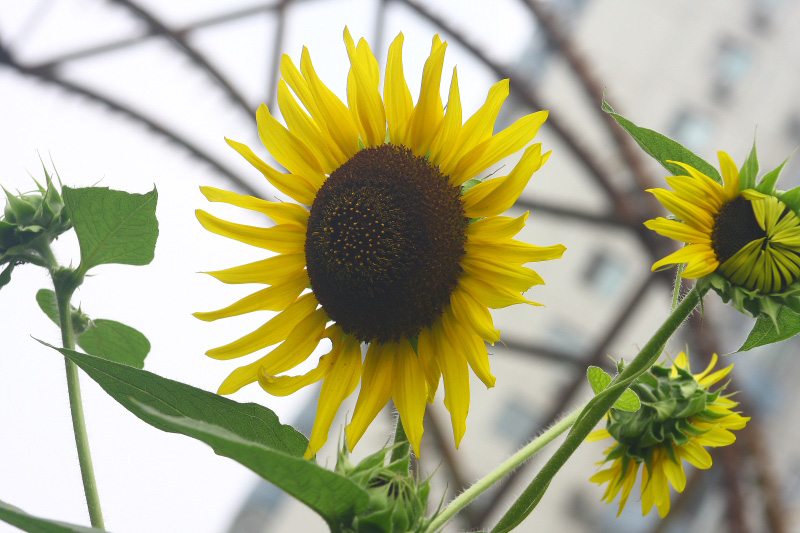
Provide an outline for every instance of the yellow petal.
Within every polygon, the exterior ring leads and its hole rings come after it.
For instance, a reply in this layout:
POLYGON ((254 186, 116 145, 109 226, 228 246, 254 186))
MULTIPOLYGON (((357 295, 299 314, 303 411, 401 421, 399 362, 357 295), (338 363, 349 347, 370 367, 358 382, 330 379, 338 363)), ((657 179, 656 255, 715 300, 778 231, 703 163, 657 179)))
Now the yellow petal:
POLYGON ((251 149, 243 144, 226 138, 225 141, 266 177, 269 182, 279 190, 300 203, 304 205, 312 205, 318 189, 313 186, 310 181, 303 177, 291 174, 286 174, 279 172, 268 165, 255 155, 251 149))
POLYGON ((495 216, 481 219, 474 222, 467 227, 466 233, 468 238, 491 241, 497 241, 515 236, 525 225, 530 212, 526 212, 518 218, 495 216))
POLYGON ((707 469, 711 467, 712 463, 712 459, 709 453, 699 444, 693 439, 678 448, 681 457, 690 462, 691 464, 700 469, 707 469))
POLYGON ((454 151, 462 125, 462 110, 456 69, 454 68, 450 89, 447 110, 442 125, 434 139, 430 151, 430 159, 435 165, 439 165, 451 155, 454 151))
POLYGON ((231 284, 258 283, 273 285, 281 284, 295 276, 305 268, 305 253, 300 253, 278 255, 251 263, 223 270, 204 272, 225 283, 231 284))
POLYGON ((220 310, 209 312, 197 312, 193 314, 196 318, 206 321, 212 321, 261 310, 281 311, 291 304, 309 284, 309 280, 305 271, 300 271, 293 279, 258 291, 220 310))
POLYGON ((603 429, 596 430, 592 432, 587 436, 586 441, 591 442, 606 439, 612 437, 606 428, 601 428, 603 429))
POLYGON ((478 378, 489 388, 495 387, 496 379, 491 373, 487 350, 484 342, 481 338, 474 334, 465 330, 461 324, 456 320, 451 310, 447 309, 442 316, 442 322, 450 340, 455 342, 453 348, 457 348, 467 361, 469 365, 478 378))
POLYGON ((314 120, 303 111, 290 92, 284 80, 280 80, 278 90, 278 103, 283 117, 290 131, 298 137, 303 143, 317 154, 324 173, 329 174, 344 163, 346 159, 339 148, 314 120))
POLYGON ((393 392, 392 397, 401 419, 406 434, 416 456, 420 458, 420 442, 424 430, 423 424, 427 395, 426 381, 423 379, 424 373, 419 360, 408 340, 404 339, 399 343, 399 348, 394 358, 393 392))
POLYGON ((210 357, 223 360, 236 358, 283 341, 295 327, 313 313, 317 306, 317 301, 312 292, 300 297, 285 310, 251 333, 227 345, 210 350, 205 354, 210 357))
POLYGON ((541 247, 522 242, 509 239, 502 242, 477 241, 473 238, 468 240, 465 246, 465 250, 468 255, 472 255, 483 258, 502 257, 510 263, 521 264, 532 262, 546 261, 560 258, 566 250, 566 246, 560 245, 541 247))
POLYGON ((738 195, 740 186, 739 171, 729 154, 719 150, 718 155, 720 164, 721 174, 722 174, 726 192, 729 198, 733 198, 738 195))
POLYGON ((433 342, 431 338, 432 334, 430 328, 425 327, 420 333, 418 339, 418 354, 426 380, 428 394, 427 399, 428 403, 433 403, 441 377, 441 371, 438 365, 433 342))
POLYGON ((295 224, 280 224, 270 228, 265 228, 243 225, 222 220, 198 208, 196 215, 201 224, 210 232, 261 248, 270 250, 280 253, 298 253, 304 251, 306 228, 295 224))
POLYGON ((647 228, 663 236, 686 243, 711 244, 711 235, 702 231, 698 230, 687 224, 679 221, 659 217, 655 219, 646 221, 644 224, 647 228))
POLYGON ((467 191, 462 197, 466 216, 473 218, 480 218, 498 215, 508 210, 517 200, 534 173, 541 168, 549 156, 549 152, 542 157, 541 150, 541 145, 537 143, 527 148, 519 162, 508 176, 491 179, 478 184, 467 191))
POLYGON ((668 458, 666 458, 662 463, 664 472, 667 478, 677 492, 683 492, 686 485, 686 478, 681 459, 679 457, 677 463, 668 458))
POLYGON ((394 367, 394 361, 398 348, 397 343, 391 343, 381 344, 371 343, 366 356, 362 370, 361 387, 352 420, 346 429, 348 446, 352 451, 370 424, 391 398, 393 390, 392 384, 394 367))
MULTIPOLYGON (((476 147, 491 137, 501 107, 509 93, 509 80, 505 79, 498 82, 490 88, 486 101, 476 113, 467 120, 460 132, 456 147, 450 156, 442 163, 442 173, 446 175, 452 175, 456 170, 461 159, 469 153, 476 147)), ((476 153, 472 157, 480 155, 476 153)))
POLYGON ((460 185, 506 157, 522 149, 534 138, 540 127, 548 117, 548 111, 540 111, 517 120, 514 124, 474 147, 460 159, 449 179, 451 185, 460 185))
POLYGON ((390 141, 394 144, 401 145, 408 145, 406 134, 413 107, 412 98, 405 79, 403 70, 402 57, 403 34, 401 32, 390 45, 388 54, 384 84, 384 89, 386 113, 390 141))
MULTIPOLYGON (((705 244, 691 244, 678 250, 658 261, 652 266, 652 270, 655 271, 665 266, 674 264, 698 262, 704 264, 714 263, 716 258, 714 250, 709 245, 705 244)), ((685 273, 681 273, 683 277, 687 277, 685 273)), ((706 273, 714 272, 713 269, 706 273)))
POLYGON ((358 143, 359 139, 358 131, 350 113, 347 108, 336 95, 325 86, 316 74, 310 59, 307 48, 304 47, 301 58, 301 70, 313 98, 322 122, 326 125, 328 132, 345 157, 350 158, 358 151, 359 147, 358 143))
POLYGON ((453 428, 455 445, 457 449, 466 430, 466 420, 469 408, 470 397, 469 370, 466 360, 454 349, 453 340, 446 336, 443 325, 439 323, 433 325, 432 332, 438 363, 442 372, 445 390, 445 405, 451 415, 451 420, 453 428))
POLYGON ((537 306, 542 305, 537 303, 529 301, 520 294, 501 286, 492 286, 470 275, 462 276, 459 280, 459 285, 473 297, 483 305, 492 309, 503 308, 512 305, 523 303, 537 306))
POLYGON ((274 158, 290 172, 294 174, 303 175, 317 190, 325 180, 325 174, 322 166, 313 151, 307 146, 294 134, 287 129, 274 118, 265 104, 261 104, 257 110, 256 114, 258 129, 258 134, 261 141, 274 158))
POLYGON ((362 358, 360 343, 355 337, 349 336, 342 339, 340 329, 336 327, 339 331, 338 337, 332 337, 333 351, 336 355, 336 360, 332 363, 332 367, 322 384, 314 423, 305 457, 310 458, 325 444, 333 421, 343 401, 352 394, 358 384, 361 377, 362 358))
POLYGON ((673 213, 684 222, 701 232, 710 235, 715 223, 714 223, 713 215, 717 213, 712 213, 678 196, 675 192, 664 189, 648 189, 666 209, 673 213))
POLYGON ((323 308, 319 308, 314 311, 294 327, 287 337, 285 341, 267 355, 262 366, 263 371, 270 375, 276 375, 287 371, 304 362, 316 348, 324 336, 325 326, 329 319, 323 308))
POLYGON ((316 367, 307 373, 299 375, 291 375, 275 376, 268 374, 262 366, 257 377, 259 383, 264 390, 268 393, 275 396, 288 396, 307 386, 317 382, 325 378, 330 372, 336 362, 336 356, 332 353, 328 353, 320 358, 316 367))
POLYGON ((242 195, 228 191, 208 186, 201 186, 200 190, 210 202, 221 202, 262 213, 266 215, 278 224, 293 224, 307 226, 309 211, 297 204, 282 202, 273 202, 250 196, 242 195))
POLYGON ((492 344, 500 339, 500 331, 494 328, 492 316, 486 307, 481 305, 477 300, 468 293, 457 288, 451 294, 451 304, 454 315, 457 320, 467 328, 492 344))
MULTIPOLYGON (((386 132, 386 121, 385 108, 379 92, 379 66, 366 41, 362 38, 359 42, 357 48, 352 48, 352 40, 347 29, 345 29, 345 40, 348 44, 348 52, 352 66, 351 72, 355 86, 355 98, 357 121, 363 142, 368 147, 376 146, 384 143, 386 132)), ((351 103, 351 111, 353 107, 351 103)))
POLYGON ((533 286, 544 284, 544 280, 536 272, 529 268, 506 263, 497 259, 479 258, 467 256, 461 260, 461 265, 465 272, 478 279, 483 280, 495 286, 504 288, 514 292, 522 293, 528 290, 533 286))
POLYGON ((440 87, 444 57, 447 44, 441 42, 437 34, 433 40, 431 53, 424 66, 420 93, 418 102, 411 115, 407 135, 408 147, 412 149, 413 154, 419 157, 426 155, 430 148, 443 120, 443 107, 440 94, 440 87))

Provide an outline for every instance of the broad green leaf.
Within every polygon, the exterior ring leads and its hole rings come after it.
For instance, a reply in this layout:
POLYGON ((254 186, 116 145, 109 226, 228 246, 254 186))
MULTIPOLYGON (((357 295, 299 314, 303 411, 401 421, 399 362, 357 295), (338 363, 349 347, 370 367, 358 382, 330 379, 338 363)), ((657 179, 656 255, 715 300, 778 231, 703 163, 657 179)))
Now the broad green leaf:
MULTIPOLYGON (((600 368, 595 366, 590 366, 587 370, 587 375, 590 385, 596 395, 605 390, 611 384, 612 379, 610 375, 600 368)), ((627 388, 615 403, 613 407, 620 410, 633 412, 638 410, 640 406, 640 402, 638 397, 634 391, 627 388)))
POLYGON ((782 341, 791 338, 800 333, 800 315, 786 306, 781 306, 776 318, 775 322, 768 316, 764 314, 760 314, 757 318, 753 328, 744 343, 736 352, 747 351, 757 347, 782 341))
POLYGON ((98 265, 112 263, 135 265, 145 265, 152 261, 158 233, 158 226, 155 214, 157 199, 156 189, 146 194, 135 194, 98 187, 74 189, 63 187, 63 197, 79 241, 81 256, 80 271, 85 272, 98 265))
POLYGON ((11 277, 15 264, 11 261, 0 273, 0 288, 1 288, 10 282, 11 277))
POLYGON ((215 394, 141 370, 122 364, 43 343, 57 350, 73 361, 103 388, 112 397, 144 421, 164 431, 173 431, 172 426, 163 423, 161 418, 152 416, 139 408, 139 404, 145 404, 168 416, 181 416, 218 426, 246 440, 295 456, 302 457, 309 441, 290 425, 282 425, 275 413, 263 406, 251 403, 242 404, 215 394))
POLYGON ((158 420, 161 426, 171 431, 195 438, 211 446, 217 454, 234 459, 307 505, 325 519, 332 531, 340 531, 342 523, 351 523, 352 517, 365 511, 369 504, 369 497, 366 491, 353 481, 342 475, 325 469, 314 462, 297 457, 293 457, 237 435, 220 426, 184 417, 169 416, 134 400, 130 403, 136 411, 153 420, 158 420))
MULTIPOLYGON (((139 368, 143 368, 145 359, 151 348, 149 341, 142 333, 131 327, 116 321, 104 319, 98 319, 90 322, 86 331, 79 335, 77 343, 86 353, 139 368)), ((57 300, 54 291, 47 289, 40 289, 36 295, 36 300, 42 310, 56 325, 60 325, 57 300)), ((70 305, 73 315, 78 311, 70 305)), ((85 325, 85 318, 82 329, 85 325)))
POLYGON ((755 139, 750 153, 740 169, 740 187, 742 190, 755 188, 756 184, 756 179, 759 169, 755 139))
MULTIPOLYGON (((40 289, 36 294, 35 298, 40 308, 56 325, 60 324, 57 300, 54 291, 47 289, 40 289)), ((71 306, 72 310, 76 309, 71 306)))
POLYGON ((640 400, 636 393, 632 389, 627 389, 615 403, 614 408, 624 411, 634 412, 639 410, 640 406, 640 400))
POLYGON ((613 108, 603 99, 602 109, 616 120, 618 124, 626 130, 642 148, 645 152, 656 160, 670 172, 674 175, 685 175, 686 171, 679 166, 667 162, 669 161, 679 161, 691 166, 722 184, 720 175, 716 168, 677 142, 655 131, 640 127, 624 117, 614 112, 613 108))
POLYGON ((32 533, 99 533, 104 530, 87 527, 36 517, 26 513, 20 509, 4 502, 0 501, 0 520, 1 520, 24 531, 32 533))
POLYGON ((103 319, 92 320, 89 328, 78 338, 77 343, 86 353, 112 361, 118 362, 138 368, 143 368, 145 359, 150 350, 151 346, 147 338, 139 331, 131 327, 116 321, 103 319))
POLYGON ((598 394, 607 388, 610 384, 612 380, 611 376, 599 367, 591 366, 587 370, 587 376, 591 387, 594 393, 598 394))

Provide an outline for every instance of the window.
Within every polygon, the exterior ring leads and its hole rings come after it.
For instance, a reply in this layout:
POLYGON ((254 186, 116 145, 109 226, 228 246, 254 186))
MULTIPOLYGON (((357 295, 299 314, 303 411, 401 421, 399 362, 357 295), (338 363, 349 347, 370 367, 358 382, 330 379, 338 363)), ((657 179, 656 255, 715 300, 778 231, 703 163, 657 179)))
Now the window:
POLYGON ((714 61, 713 97, 718 100, 726 100, 736 87, 746 76, 751 69, 752 61, 752 53, 743 43, 730 39, 726 39, 721 42, 714 61))
POLYGON ((602 296, 609 298, 615 296, 624 285, 625 280, 628 273, 628 267, 623 261, 609 253, 604 251, 598 251, 593 256, 584 272, 583 278, 585 283, 602 296))

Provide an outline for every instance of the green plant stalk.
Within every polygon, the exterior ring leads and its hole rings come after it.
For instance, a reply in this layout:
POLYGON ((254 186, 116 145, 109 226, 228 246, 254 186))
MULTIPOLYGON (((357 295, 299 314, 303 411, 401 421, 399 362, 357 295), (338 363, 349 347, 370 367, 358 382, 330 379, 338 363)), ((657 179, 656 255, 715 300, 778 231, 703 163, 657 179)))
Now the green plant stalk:
POLYGON ((396 426, 394 438, 394 447, 392 450, 390 458, 390 462, 393 463, 404 458, 408 452, 408 449, 410 445, 401 420, 399 413, 396 413, 396 426))
POLYGON ((646 371, 657 361, 665 344, 700 303, 708 289, 701 291, 693 287, 639 353, 614 379, 607 389, 590 400, 579 416, 564 442, 556 451, 521 495, 491 531, 497 533, 510 531, 524 520, 535 507, 555 475, 582 443, 597 424, 634 380, 646 371))
MULTIPOLYGON (((78 368, 76 364, 65 357, 66 371, 70 408, 80 468, 88 510, 92 527, 101 529, 105 529, 86 429, 85 418, 82 403, 78 368)), ((75 350, 75 339, 72 321, 70 302, 75 289, 81 284, 83 276, 76 276, 74 271, 58 268, 51 270, 53 278, 58 308, 63 347, 71 350, 75 350)))
POLYGON ((566 430, 571 427, 585 406, 581 406, 554 425, 513 455, 498 467, 463 492, 456 498, 431 521, 426 531, 431 533, 442 527, 456 514, 482 493, 501 479, 506 475, 529 459, 566 430))

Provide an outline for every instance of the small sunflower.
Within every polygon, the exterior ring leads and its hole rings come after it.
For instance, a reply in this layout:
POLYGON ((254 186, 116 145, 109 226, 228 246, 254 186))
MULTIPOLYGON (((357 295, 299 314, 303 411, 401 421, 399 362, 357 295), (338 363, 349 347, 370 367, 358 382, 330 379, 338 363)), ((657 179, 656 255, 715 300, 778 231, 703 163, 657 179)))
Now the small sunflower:
POLYGON ((281 343, 263 357, 234 371, 221 385, 219 394, 230 394, 257 380, 268 393, 285 396, 322 379, 317 413, 306 456, 312 457, 326 441, 333 420, 343 400, 362 384, 347 435, 348 446, 354 447, 379 411, 392 399, 415 452, 418 456, 426 402, 432 402, 441 378, 445 381, 445 405, 450 412, 457 446, 465 431, 469 400, 469 367, 489 387, 494 386, 485 343, 499 340, 489 309, 530 302, 521 294, 544 280, 524 263, 556 259, 566 250, 562 245, 538 247, 512 239, 525 225, 527 214, 517 218, 498 216, 512 206, 534 173, 549 158, 539 144, 530 145, 508 175, 484 181, 474 179, 496 163, 528 145, 548 115, 543 111, 528 115, 501 132, 492 134, 501 105, 509 93, 508 79, 493 85, 484 105, 463 124, 457 76, 454 68, 446 113, 439 93, 446 44, 436 35, 423 72, 419 99, 414 106, 402 69, 402 33, 390 45, 381 96, 379 65, 364 38, 356 45, 345 28, 344 38, 350 61, 346 105, 319 80, 304 47, 299 70, 288 56, 282 56, 278 103, 287 126, 282 126, 262 103, 257 112, 258 133, 264 146, 289 173, 282 173, 267 165, 242 143, 227 142, 295 203, 274 202, 208 187, 200 188, 207 198, 263 213, 277 224, 269 229, 235 224, 198 210, 197 219, 211 232, 278 253, 264 260, 208 274, 226 283, 261 283, 265 288, 221 310, 194 314, 202 320, 214 320, 260 310, 279 311, 274 318, 242 338, 206 353, 216 359, 234 359, 281 343), (333 347, 307 375, 281 375, 304 362, 326 337, 333 347), (361 343, 370 345, 362 362, 361 343))
POLYGON ((647 515, 655 504, 662 519, 670 511, 670 483, 679 493, 684 490, 686 483, 683 460, 701 469, 711 468, 712 459, 705 447, 719 447, 735 443, 735 435, 730 431, 744 428, 749 419, 732 410, 739 404, 723 394, 724 385, 712 393, 709 388, 726 377, 734 365, 711 373, 719 358, 714 354, 707 368, 699 374, 691 375, 687 355, 682 351, 669 369, 656 364, 631 387, 643 401, 639 411, 629 412, 612 409, 607 416, 607 428, 593 432, 587 439, 591 441, 612 438, 617 441, 605 451, 606 458, 600 464, 612 461, 611 466, 595 474, 590 481, 600 484, 609 483, 602 499, 609 504, 621 493, 618 516, 624 508, 642 464, 642 514, 647 515))
POLYGON ((687 264, 681 276, 688 279, 706 278, 726 301, 732 298, 739 309, 749 311, 755 315, 767 309, 758 300, 762 298, 782 303, 800 291, 800 221, 795 211, 781 199, 780 193, 768 187, 746 188, 731 157, 726 152, 718 152, 723 185, 683 162, 671 162, 685 169, 688 175, 667 177, 666 181, 674 190, 650 189, 661 204, 680 220, 659 218, 645 222, 645 226, 661 235, 686 243, 686 246, 655 263, 652 270, 673 264, 687 264))

